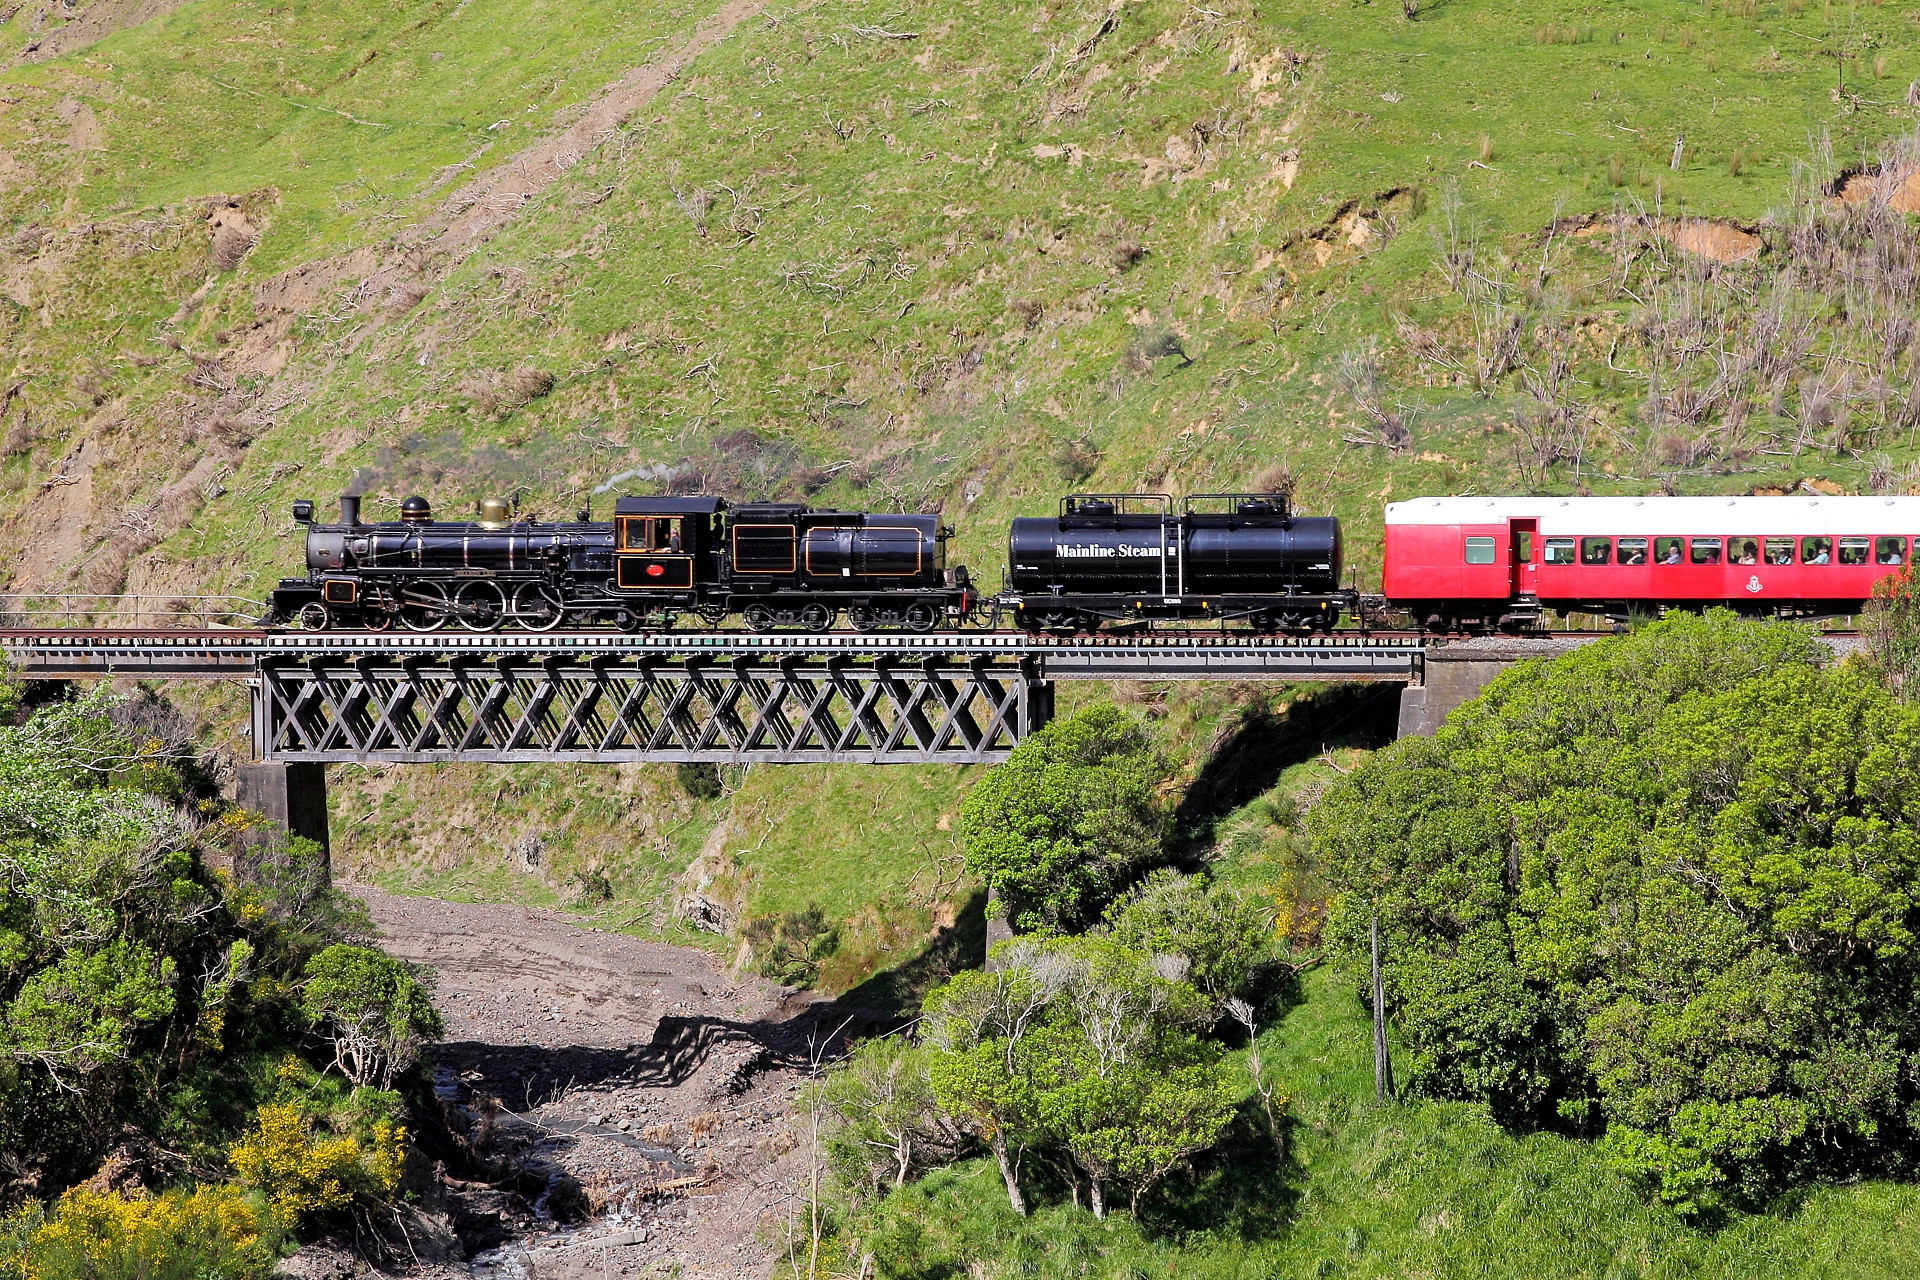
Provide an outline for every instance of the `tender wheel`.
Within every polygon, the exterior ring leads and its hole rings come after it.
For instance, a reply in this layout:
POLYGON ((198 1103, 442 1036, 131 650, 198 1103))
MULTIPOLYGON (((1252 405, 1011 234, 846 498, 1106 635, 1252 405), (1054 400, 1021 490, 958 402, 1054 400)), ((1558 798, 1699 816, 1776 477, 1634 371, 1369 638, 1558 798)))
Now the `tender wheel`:
POLYGON ((697 614, 708 627, 716 628, 723 624, 730 612, 729 608, 724 604, 700 605, 696 610, 697 614))
POLYGON ((820 603, 816 602, 806 606, 801 612, 801 623, 809 632, 820 633, 828 631, 832 625, 835 611, 820 603))
POLYGON ((614 615, 614 623, 618 630, 627 634, 636 634, 643 628, 644 616, 635 612, 623 610, 614 615))
POLYGON ((429 581, 410 584, 403 588, 400 620, 407 629, 417 632, 431 632, 441 628, 451 615, 452 607, 447 592, 441 584, 429 581))
POLYGON ((492 581, 481 580, 463 583, 456 592, 453 601, 455 615, 461 627, 472 632, 490 632, 499 628, 507 614, 507 602, 504 591, 492 581))
POLYGON ((542 633, 554 631, 566 620, 566 610, 561 595, 557 589, 544 583, 529 582, 523 584, 516 590, 513 601, 513 618, 519 625, 529 631, 542 633))
POLYGON ((849 626, 855 631, 865 633, 875 631, 880 624, 874 611, 868 607, 856 606, 848 609, 846 615, 849 626))
POLYGON ((312 632, 326 631, 332 623, 331 614, 326 605, 317 601, 305 604, 298 612, 296 620, 301 630, 312 632))
POLYGON ((931 605, 925 602, 915 602, 906 609, 904 619, 904 625, 910 632, 925 633, 933 630, 938 620, 938 611, 931 605))
POLYGON ((768 605, 756 603, 747 607, 743 612, 743 620, 749 629, 756 632, 770 631, 776 623, 773 611, 768 605))

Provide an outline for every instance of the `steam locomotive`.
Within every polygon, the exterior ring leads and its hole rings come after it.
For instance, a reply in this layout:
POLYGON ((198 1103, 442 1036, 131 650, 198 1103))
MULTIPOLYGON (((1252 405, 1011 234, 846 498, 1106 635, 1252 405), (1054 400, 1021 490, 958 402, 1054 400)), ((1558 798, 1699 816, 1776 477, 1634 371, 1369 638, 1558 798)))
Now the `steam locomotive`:
POLYGON ((317 523, 311 501, 295 502, 294 519, 306 526, 307 578, 282 580, 271 597, 266 623, 320 631, 328 628, 491 631, 508 624, 540 633, 570 626, 614 626, 628 631, 671 626, 681 614, 694 614, 714 625, 737 613, 751 630, 791 627, 827 631, 841 611, 857 631, 884 627, 923 632, 964 619, 975 605, 965 567, 947 568, 944 548, 952 532, 931 515, 819 511, 800 504, 761 503, 732 506, 719 497, 624 497, 617 500, 611 522, 593 522, 585 511, 572 523, 517 522, 500 500, 483 500, 475 522, 437 522, 425 498, 406 498, 396 522, 362 523, 358 497, 342 497, 338 523, 317 523))
POLYGON ((736 614, 751 630, 794 628, 824 633, 843 615, 852 629, 921 632, 966 625, 994 625, 1005 615, 1030 632, 1096 630, 1108 622, 1154 619, 1238 620, 1258 631, 1325 629, 1359 606, 1357 593, 1340 587, 1341 541, 1336 519, 1292 516, 1285 494, 1214 494, 1173 501, 1161 495, 1070 495, 1055 517, 1015 519, 1010 529, 1007 589, 989 600, 977 594, 966 568, 945 563, 950 530, 928 514, 847 512, 783 503, 730 504, 720 497, 621 497, 610 521, 532 522, 515 520, 504 502, 486 500, 474 521, 438 522, 425 498, 408 497, 393 522, 364 523, 358 497, 342 497, 338 523, 318 523, 311 500, 294 503, 294 518, 306 527, 307 577, 280 582, 263 622, 309 629, 493 630, 508 625, 541 632, 570 627, 666 628, 688 613, 716 626, 736 614))

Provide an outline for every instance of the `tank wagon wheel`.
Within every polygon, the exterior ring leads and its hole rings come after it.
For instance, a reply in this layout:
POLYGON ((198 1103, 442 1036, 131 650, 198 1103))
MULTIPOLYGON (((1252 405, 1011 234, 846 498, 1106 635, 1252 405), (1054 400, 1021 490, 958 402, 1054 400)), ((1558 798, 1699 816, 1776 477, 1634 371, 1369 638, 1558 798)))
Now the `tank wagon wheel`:
POLYGON ((816 633, 828 632, 832 625, 835 611, 822 603, 816 602, 807 605, 801 612, 800 619, 806 630, 816 633))
POLYGON ((772 609, 768 605, 756 603, 748 606, 743 612, 743 619, 750 630, 757 632, 763 632, 771 630, 775 624, 775 617, 772 609))
POLYGON ((906 609, 904 617, 904 625, 910 632, 925 633, 933 630, 938 621, 938 611, 929 603, 917 600, 906 609))
POLYGON ((411 584, 403 588, 400 618, 402 625, 414 632, 432 632, 442 627, 451 613, 451 607, 446 590, 440 583, 430 581, 411 584))
POLYGON ((561 595, 555 588, 541 582, 527 582, 517 588, 514 595, 512 615, 515 622, 527 631, 539 633, 551 632, 560 627, 566 618, 566 610, 561 595))
POLYGON ((312 632, 324 631, 328 629, 332 620, 330 612, 325 604, 315 601, 303 605, 296 616, 296 620, 301 630, 312 632))
POLYGON ((848 623, 855 632, 867 633, 876 630, 879 624, 878 619, 873 609, 863 606, 849 607, 846 613, 848 623))
POLYGON ((482 580, 465 582, 456 591, 453 602, 456 619, 465 630, 478 633, 495 631, 503 623, 507 612, 506 595, 496 583, 482 580))

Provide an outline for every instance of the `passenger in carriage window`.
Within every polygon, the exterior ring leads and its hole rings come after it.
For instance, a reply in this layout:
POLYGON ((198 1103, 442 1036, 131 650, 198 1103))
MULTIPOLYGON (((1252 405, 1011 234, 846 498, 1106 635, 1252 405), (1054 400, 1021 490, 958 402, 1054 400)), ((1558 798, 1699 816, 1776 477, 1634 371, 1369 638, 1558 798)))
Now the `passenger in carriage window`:
POLYGON ((1580 542, 1580 563, 1589 566, 1603 566, 1609 564, 1612 545, 1610 539, 1603 537, 1585 537, 1580 542))
POLYGON ((1621 538, 1618 543, 1618 563, 1622 565, 1635 566, 1644 566, 1647 562, 1647 540, 1643 538, 1621 538))
POLYGON ((1693 538, 1691 542, 1690 560, 1693 565, 1716 565, 1721 562, 1722 542, 1720 538, 1693 538))
POLYGON ((1875 539, 1876 564, 1898 566, 1905 563, 1906 538, 1902 537, 1887 537, 1883 536, 1875 539))
POLYGON ((1673 538, 1659 538, 1655 540, 1655 548, 1656 562, 1661 565, 1678 565, 1682 563, 1682 539, 1675 537, 1673 538))
POLYGON ((1736 538, 1730 540, 1728 547, 1729 561, 1733 565, 1748 566, 1757 564, 1759 546, 1757 540, 1752 538, 1736 538))
POLYGON ((1841 538, 1836 561, 1841 565, 1856 566, 1865 566, 1869 561, 1869 541, 1865 538, 1841 538))
POLYGON ((1826 537, 1807 537, 1801 539, 1801 562, 1805 565, 1815 565, 1824 566, 1831 563, 1831 539, 1826 537))
POLYGON ((1770 537, 1765 540, 1765 560, 1767 564, 1777 566, 1787 566, 1793 564, 1793 545, 1791 537, 1770 537))

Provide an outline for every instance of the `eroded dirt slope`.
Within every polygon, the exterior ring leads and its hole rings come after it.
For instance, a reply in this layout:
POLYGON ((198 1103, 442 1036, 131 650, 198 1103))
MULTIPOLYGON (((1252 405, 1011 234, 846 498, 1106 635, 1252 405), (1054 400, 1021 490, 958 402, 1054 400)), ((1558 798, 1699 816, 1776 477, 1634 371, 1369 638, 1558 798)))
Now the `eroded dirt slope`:
POLYGON ((495 1167, 485 1179, 447 1177, 454 1222, 466 1242, 447 1262, 482 1276, 542 1278, 663 1274, 719 1278, 769 1275, 811 1166, 789 1116, 792 1094, 845 1028, 845 1014, 759 979, 731 977, 705 953, 588 929, 555 912, 394 896, 355 885, 392 953, 433 971, 448 1034, 435 1053, 442 1096, 495 1167))

